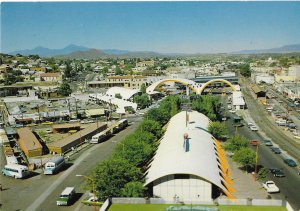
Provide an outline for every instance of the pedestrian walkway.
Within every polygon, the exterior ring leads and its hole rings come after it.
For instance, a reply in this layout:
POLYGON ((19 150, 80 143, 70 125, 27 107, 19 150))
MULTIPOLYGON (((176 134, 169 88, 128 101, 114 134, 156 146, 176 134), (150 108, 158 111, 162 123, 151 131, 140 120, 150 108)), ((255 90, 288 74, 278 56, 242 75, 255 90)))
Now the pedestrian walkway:
POLYGON ((245 173, 244 171, 240 170, 238 164, 233 161, 232 158, 228 157, 227 158, 229 164, 229 168, 231 173, 231 178, 233 181, 233 187, 237 190, 234 194, 235 197, 239 199, 255 198, 256 199, 266 199, 268 194, 267 193, 262 187, 262 184, 258 181, 254 181, 253 175, 249 173, 245 173))

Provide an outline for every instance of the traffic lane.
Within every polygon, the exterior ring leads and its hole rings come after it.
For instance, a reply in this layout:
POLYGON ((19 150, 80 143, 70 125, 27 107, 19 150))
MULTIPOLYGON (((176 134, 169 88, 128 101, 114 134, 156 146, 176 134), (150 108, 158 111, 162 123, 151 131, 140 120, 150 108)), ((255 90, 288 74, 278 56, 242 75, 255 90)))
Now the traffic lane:
POLYGON ((2 206, 2 210, 23 210, 31 204, 31 202, 35 200, 48 186, 50 184, 56 180, 60 173, 56 174, 58 175, 49 176, 41 174, 37 174, 29 178, 23 179, 16 179, 2 175, 1 176, 1 183, 3 187, 4 191, 1 192, 0 199, 2 206))
POLYGON ((244 96, 248 106, 248 108, 250 112, 253 119, 260 128, 271 138, 278 144, 279 144, 281 148, 289 152, 290 155, 299 160, 300 160, 299 153, 299 144, 296 143, 294 139, 279 131, 275 123, 269 116, 266 112, 262 105, 257 102, 257 100, 252 97, 249 89, 247 87, 244 89, 244 96))
POLYGON ((57 210, 68 210, 73 211, 76 207, 80 206, 81 200, 83 200, 83 194, 87 191, 84 188, 84 181, 85 181, 83 177, 76 177, 76 174, 90 175, 90 171, 94 169, 97 164, 107 158, 112 152, 116 144, 120 141, 127 135, 133 132, 138 126, 141 118, 136 118, 137 122, 133 123, 132 125, 128 127, 128 130, 124 130, 118 133, 107 141, 96 146, 90 151, 88 152, 89 154, 82 162, 64 181, 62 181, 58 188, 56 188, 38 208, 37 210, 44 210, 42 211, 50 210, 48 211, 57 210), (74 187, 79 194, 76 196, 78 197, 76 201, 73 205, 64 207, 58 207, 56 204, 56 200, 65 187, 69 186, 74 187))
MULTIPOLYGON (((270 147, 263 145, 263 138, 256 132, 251 131, 250 129, 244 126, 239 129, 239 132, 247 138, 251 140, 255 139, 260 141, 260 144, 258 148, 258 164, 263 166, 268 169, 271 168, 279 168, 283 170, 286 176, 285 178, 274 178, 272 174, 268 173, 266 180, 273 180, 280 189, 280 194, 271 194, 272 198, 280 199, 284 199, 286 195, 291 205, 297 210, 300 208, 300 198, 298 195, 299 189, 294 187, 300 187, 300 182, 299 175, 297 175, 296 169, 288 166, 284 163, 282 155, 275 154, 271 151, 270 147)), ((255 151, 256 151, 256 147, 250 147, 255 151)))

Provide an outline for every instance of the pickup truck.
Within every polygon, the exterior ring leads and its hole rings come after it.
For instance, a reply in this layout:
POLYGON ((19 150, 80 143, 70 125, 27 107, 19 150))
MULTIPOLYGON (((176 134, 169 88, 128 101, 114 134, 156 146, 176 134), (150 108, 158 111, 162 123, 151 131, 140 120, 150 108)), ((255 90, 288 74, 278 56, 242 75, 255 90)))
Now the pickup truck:
POLYGON ((277 187, 273 181, 267 181, 262 184, 264 189, 266 189, 268 193, 276 193, 280 192, 279 188, 277 187))

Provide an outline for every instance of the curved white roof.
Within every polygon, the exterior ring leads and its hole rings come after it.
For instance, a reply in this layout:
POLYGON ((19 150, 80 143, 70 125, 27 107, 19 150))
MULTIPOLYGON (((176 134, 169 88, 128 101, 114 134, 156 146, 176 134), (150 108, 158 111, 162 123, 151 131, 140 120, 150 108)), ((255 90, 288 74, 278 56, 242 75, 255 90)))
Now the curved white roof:
POLYGON ((113 87, 109 89, 106 93, 106 95, 113 97, 114 97, 116 96, 114 95, 119 93, 122 97, 122 99, 127 100, 129 99, 134 95, 140 92, 139 90, 126 88, 120 87, 113 87))
POLYGON ((183 111, 174 116, 170 121, 152 162, 147 172, 145 186, 158 179, 167 175, 178 174, 191 174, 202 178, 214 184, 224 190, 227 191, 225 187, 222 185, 221 180, 224 181, 220 174, 221 171, 218 167, 217 156, 214 147, 214 141, 212 135, 207 131, 210 120, 204 115, 195 111, 189 112, 189 122, 187 128, 185 120, 187 112, 183 111), (185 133, 188 134, 190 146, 190 151, 186 152, 183 147, 185 133))
POLYGON ((118 109, 117 108, 117 113, 125 113, 125 107, 129 107, 130 105, 136 112, 137 108, 137 104, 132 102, 121 99, 115 98, 113 95, 113 97, 106 95, 99 94, 95 95, 96 94, 90 94, 90 96, 92 96, 96 98, 105 103, 115 105, 118 109))

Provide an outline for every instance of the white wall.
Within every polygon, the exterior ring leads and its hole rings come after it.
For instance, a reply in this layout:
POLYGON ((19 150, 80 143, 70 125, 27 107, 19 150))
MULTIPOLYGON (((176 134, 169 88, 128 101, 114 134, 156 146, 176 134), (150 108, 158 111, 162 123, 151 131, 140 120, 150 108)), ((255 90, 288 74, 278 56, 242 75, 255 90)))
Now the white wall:
POLYGON ((165 200, 174 200, 174 195, 178 196, 178 201, 182 201, 186 203, 189 203, 194 200, 194 201, 205 200, 211 200, 212 190, 212 184, 199 178, 199 177, 194 176, 190 176, 190 179, 174 179, 174 175, 170 175, 161 178, 153 182, 153 194, 154 196, 158 196, 164 199, 165 200))

